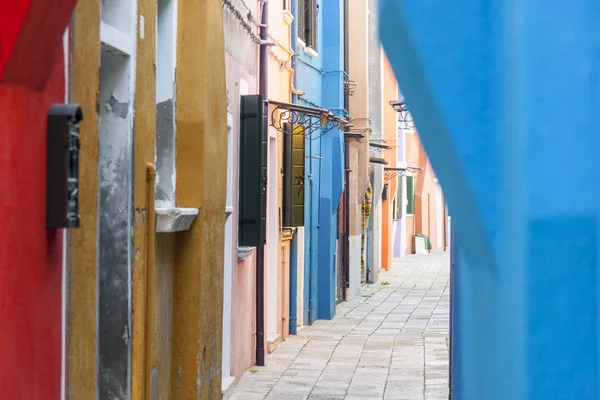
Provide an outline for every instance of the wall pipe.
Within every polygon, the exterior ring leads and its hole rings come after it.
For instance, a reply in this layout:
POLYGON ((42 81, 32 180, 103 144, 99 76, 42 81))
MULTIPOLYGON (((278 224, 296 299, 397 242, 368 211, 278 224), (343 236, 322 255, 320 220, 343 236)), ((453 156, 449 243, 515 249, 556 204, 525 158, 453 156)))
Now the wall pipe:
MULTIPOLYGON (((350 229, 350 183, 349 185, 350 171, 349 154, 350 148, 349 141, 345 139, 345 155, 344 159, 345 167, 345 206, 344 237, 345 285, 347 289, 350 287, 350 251, 349 247, 350 229)), ((344 23, 343 32, 344 48, 343 46, 344 64, 344 71, 349 78, 349 0, 344 0, 343 24, 344 23)), ((349 90, 344 90, 344 107, 347 113, 347 118, 349 121, 349 90)), ((346 127, 345 131, 349 132, 350 128, 346 127)))
POLYGON ((290 299, 289 304, 290 309, 289 312, 290 319, 289 320, 289 331, 291 335, 297 335, 297 271, 298 239, 294 231, 290 245, 290 282, 289 295, 290 299))
POLYGON ((155 191, 156 169, 153 164, 147 162, 146 167, 147 195, 147 210, 146 265, 145 290, 145 327, 144 348, 145 346, 144 363, 145 367, 144 376, 144 398, 149 398, 152 393, 152 375, 153 363, 155 359, 153 356, 153 349, 157 350, 153 343, 154 332, 153 301, 154 291, 152 290, 155 277, 155 270, 154 265, 155 257, 155 226, 156 222, 155 205, 155 191))
MULTIPOLYGON (((264 260, 265 254, 265 242, 257 247, 256 266, 256 364, 258 366, 265 366, 265 319, 264 315, 265 279, 265 264, 264 260)), ((269 45, 268 34, 268 0, 263 0, 262 5, 262 14, 260 28, 260 35, 261 41, 259 57, 259 92, 263 97, 264 102, 268 100, 268 68, 267 64, 268 56, 268 51, 267 46, 269 45)), ((265 129, 268 129, 268 109, 266 106, 263 117, 265 120, 265 129)), ((266 209, 266 183, 263 192, 264 194, 261 199, 264 203, 264 209, 266 209)))

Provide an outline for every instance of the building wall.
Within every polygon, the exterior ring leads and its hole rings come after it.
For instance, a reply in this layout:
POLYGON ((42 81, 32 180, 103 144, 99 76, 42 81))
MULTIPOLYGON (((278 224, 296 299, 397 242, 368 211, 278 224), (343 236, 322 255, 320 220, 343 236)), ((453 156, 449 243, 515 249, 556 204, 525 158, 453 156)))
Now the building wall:
POLYGON ((369 140, 370 130, 369 105, 369 76, 368 47, 369 43, 368 26, 368 0, 353 0, 349 12, 349 42, 349 79, 356 84, 354 93, 349 100, 350 123, 354 124, 352 132, 362 133, 365 137, 361 142, 350 141, 350 160, 350 230, 349 235, 350 261, 350 282, 349 297, 360 295, 361 281, 361 247, 362 225, 362 204, 369 182, 369 140))
POLYGON ((198 209, 199 213, 189 230, 176 233, 175 263, 176 267, 173 285, 173 330, 172 335, 171 398, 221 398, 221 376, 224 238, 227 168, 227 116, 223 11, 221 2, 178 0, 179 11, 177 20, 178 48, 187 50, 177 52, 177 82, 176 101, 177 107, 176 168, 177 172, 176 195, 178 206, 198 209))
MULTIPOLYGON (((231 144, 233 151, 230 168, 233 189, 232 194, 233 214, 229 217, 232 223, 231 236, 228 242, 229 248, 224 250, 231 254, 232 265, 230 286, 223 289, 231 295, 229 334, 225 333, 225 338, 229 337, 230 370, 229 375, 238 380, 251 364, 255 363, 256 335, 256 313, 255 309, 256 299, 256 261, 254 249, 239 249, 238 246, 239 160, 240 99, 242 95, 256 94, 258 90, 258 76, 259 70, 258 55, 259 47, 242 27, 234 13, 227 7, 223 7, 222 13, 224 22, 227 110, 231 117, 232 127, 231 144)), ((251 7, 252 16, 259 20, 258 1, 244 2, 251 7)), ((232 6, 237 10, 241 10, 243 15, 247 15, 247 11, 241 1, 232 1, 232 6)), ((252 22, 245 18, 244 22, 252 25, 252 22)))
MULTIPOLYGON (((321 158, 321 138, 314 137, 314 140, 306 139, 305 150, 306 157, 305 172, 305 219, 304 298, 304 321, 308 326, 317 319, 317 284, 318 262, 318 245, 320 238, 318 229, 321 205, 319 199, 320 182, 322 162, 321 158)), ((296 98, 297 103, 305 105, 320 105, 322 98, 321 94, 322 88, 322 57, 313 57, 307 54, 299 44, 293 43, 296 48, 295 53, 297 54, 295 71, 296 81, 296 88, 305 94, 296 98)), ((321 47, 323 13, 319 13, 319 17, 317 22, 319 43, 318 51, 321 47)), ((295 17, 298 9, 293 9, 295 17)), ((318 1, 319 6, 323 3, 318 1)))
MULTIPOLYGON (((283 133, 271 127, 270 132, 270 147, 275 150, 276 154, 270 155, 273 168, 268 177, 270 199, 267 210, 268 223, 273 231, 267 242, 267 252, 271 255, 267 266, 268 273, 266 284, 268 314, 267 312, 268 339, 269 343, 268 350, 272 351, 278 345, 279 341, 284 340, 289 329, 289 309, 283 306, 289 299, 289 279, 286 280, 286 268, 289 272, 290 240, 284 240, 281 230, 283 195, 283 183, 281 171, 283 167, 283 133)), ((283 3, 279 1, 270 1, 268 5, 269 9, 269 38, 276 43, 269 48, 267 71, 268 75, 268 99, 287 103, 291 102, 291 38, 290 31, 291 21, 291 10, 284 10, 283 3)), ((273 122, 269 114, 269 123, 273 122)))
MULTIPOLYGON (((316 132, 306 138, 305 201, 305 259, 304 284, 305 322, 310 324, 317 318, 331 319, 335 312, 335 254, 331 251, 336 248, 337 224, 337 209, 343 189, 343 138, 339 130, 335 129, 321 136, 316 132)), ((343 103, 342 12, 342 0, 329 1, 318 1, 319 11, 317 15, 317 49, 297 48, 296 77, 297 89, 306 93, 296 99, 299 104, 328 108, 338 115, 342 114, 343 103)))
POLYGON ((5 2, 0 9, 0 90, 0 121, 2 125, 0 167, 0 321, 0 390, 17 398, 46 399, 60 398, 66 396, 68 329, 68 242, 69 234, 65 229, 46 229, 46 201, 47 117, 50 106, 70 101, 69 85, 70 73, 70 35, 69 22, 75 1, 68 1, 56 4, 46 1, 30 2, 5 2))
POLYGON ((445 212, 442 212, 442 218, 441 227, 438 226, 438 204, 440 201, 445 209, 445 203, 443 194, 438 201, 437 185, 438 187, 437 178, 425 151, 421 144, 417 131, 415 129, 406 131, 407 165, 421 168, 421 171, 414 174, 415 184, 415 212, 414 216, 407 216, 406 238, 407 254, 414 254, 414 234, 426 234, 430 239, 432 247, 432 252, 439 251, 444 251, 447 244, 447 239, 446 230, 447 224, 445 212), (438 237, 438 230, 442 229, 441 242, 438 237))
MULTIPOLYGON (((393 168, 398 167, 398 160, 396 148, 397 136, 397 113, 390 104, 391 101, 397 100, 398 93, 396 80, 392 69, 384 53, 383 66, 383 93, 381 106, 384 114, 383 125, 385 144, 392 148, 388 150, 384 150, 384 159, 389 162, 386 167, 393 168)), ((382 243, 381 268, 388 270, 392 267, 394 247, 395 225, 394 212, 398 182, 397 178, 390 174, 384 178, 384 184, 387 185, 387 199, 382 201, 382 243)))
MULTIPOLYGON (((66 261, 64 251, 66 244, 66 232, 61 229, 46 229, 46 171, 47 113, 53 103, 65 103, 66 81, 64 47, 59 45, 52 62, 39 66, 40 72, 51 74, 43 90, 37 91, 30 87, 0 83, 0 122, 3 126, 0 144, 4 154, 0 158, 0 218, 2 222, 0 232, 0 334, 0 391, 22 397, 37 399, 59 398, 61 391, 61 368, 63 364, 64 328, 62 322, 66 298, 63 294, 66 290, 66 261)), ((62 45, 62 29, 61 34, 53 39, 62 45)), ((24 50, 16 48, 17 53, 24 50)))
MULTIPOLYGON (((369 141, 380 144, 384 141, 383 126, 383 109, 382 105, 383 99, 383 54, 378 33, 378 20, 377 16, 378 0, 369 0, 369 39, 368 52, 369 68, 369 112, 372 130, 369 141)), ((366 261, 368 280, 373 282, 377 280, 377 274, 381 265, 382 243, 382 221, 381 194, 383 189, 384 177, 383 165, 371 163, 369 168, 372 188, 372 207, 368 225, 366 261)), ((370 149, 370 155, 383 159, 382 151, 370 149)))
POLYGON ((100 62, 100 2, 93 0, 79 0, 74 13, 72 67, 72 101, 80 104, 83 110, 84 120, 80 127, 80 202, 81 228, 71 232, 70 254, 71 258, 70 276, 71 282, 70 295, 69 358, 69 395, 73 398, 95 398, 97 389, 97 261, 98 245, 97 234, 98 190, 98 129, 99 117, 97 111, 100 62))

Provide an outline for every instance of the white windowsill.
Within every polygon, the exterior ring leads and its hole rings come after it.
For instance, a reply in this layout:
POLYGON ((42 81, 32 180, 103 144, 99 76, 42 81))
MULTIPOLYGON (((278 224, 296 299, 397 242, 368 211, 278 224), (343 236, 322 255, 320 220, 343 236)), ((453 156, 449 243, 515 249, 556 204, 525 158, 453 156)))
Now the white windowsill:
POLYGON ((308 47, 304 47, 304 52, 308 55, 313 58, 317 58, 318 56, 318 52, 313 49, 314 48, 308 47))
POLYGON ((247 258, 254 252, 255 248, 256 247, 238 247, 238 260, 242 260, 247 258))
POLYGON ((286 24, 291 25, 294 19, 294 17, 290 11, 288 10, 284 10, 283 13, 283 18, 286 23, 286 24))
POLYGON ((305 42, 302 39, 298 38, 297 39, 297 45, 302 48, 305 48, 306 46, 305 42))
POLYGON ((171 207, 167 208, 156 208, 156 233, 169 233, 189 230, 193 222, 198 215, 199 210, 195 208, 188 208, 171 207))
POLYGON ((111 25, 101 21, 100 26, 100 38, 101 42, 108 46, 119 53, 123 54, 128 56, 132 54, 133 45, 133 41, 130 35, 119 29, 111 25))

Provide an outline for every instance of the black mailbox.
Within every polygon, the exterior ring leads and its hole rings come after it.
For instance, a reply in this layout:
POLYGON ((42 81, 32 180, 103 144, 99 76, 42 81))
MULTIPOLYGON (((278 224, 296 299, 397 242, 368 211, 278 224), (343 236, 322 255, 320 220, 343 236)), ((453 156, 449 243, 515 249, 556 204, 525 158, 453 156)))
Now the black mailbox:
POLYGON ((80 147, 79 134, 79 122, 83 119, 82 110, 78 104, 56 104, 51 107, 48 116, 47 149, 47 177, 46 200, 46 228, 76 228, 80 226, 79 207, 78 199, 79 195, 78 173, 79 165, 79 151, 80 147))

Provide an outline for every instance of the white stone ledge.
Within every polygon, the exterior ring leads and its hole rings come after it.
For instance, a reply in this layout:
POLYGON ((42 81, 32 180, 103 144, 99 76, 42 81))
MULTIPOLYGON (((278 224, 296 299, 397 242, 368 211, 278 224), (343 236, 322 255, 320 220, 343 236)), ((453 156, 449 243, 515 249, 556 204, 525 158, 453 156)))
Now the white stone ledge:
POLYGON ((238 260, 242 260, 248 257, 252 254, 255 249, 255 247, 238 247, 238 260))
POLYGON ((193 222, 198 215, 199 210, 195 208, 186 208, 173 207, 169 208, 156 208, 156 233, 169 233, 189 230, 193 222))

